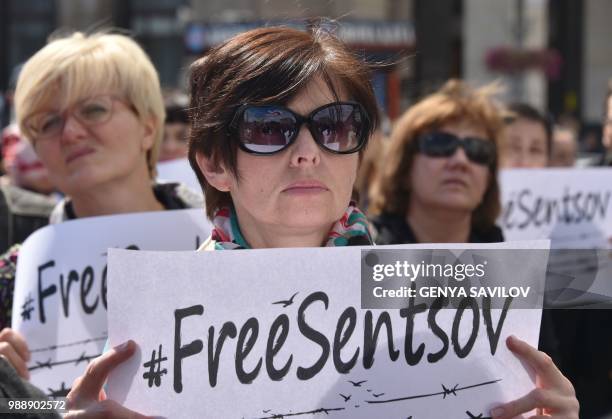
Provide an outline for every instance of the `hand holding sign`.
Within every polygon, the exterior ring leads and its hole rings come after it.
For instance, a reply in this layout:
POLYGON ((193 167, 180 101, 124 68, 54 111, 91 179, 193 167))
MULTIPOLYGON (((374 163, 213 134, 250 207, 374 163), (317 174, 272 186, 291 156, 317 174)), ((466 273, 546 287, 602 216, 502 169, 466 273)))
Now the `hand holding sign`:
POLYGON ((97 417, 118 419, 123 418, 127 418, 136 419, 146 417, 123 407, 117 403, 111 400, 107 400, 103 389, 102 388, 111 370, 132 356, 135 350, 135 343, 132 341, 128 341, 123 344, 115 347, 94 360, 89 365, 84 375, 76 379, 70 392, 67 397, 68 407, 71 411, 64 417, 69 419, 84 418, 92 418, 97 417))
POLYGON ((30 359, 30 352, 26 342, 22 335, 13 329, 9 328, 4 328, 0 333, 0 355, 6 358, 22 378, 29 379, 30 375, 26 364, 30 359))
MULTIPOLYGON (((409 298, 399 309, 360 309, 361 262, 365 260, 360 248, 332 249, 271 249, 235 252, 145 252, 109 251, 109 340, 114 345, 132 339, 143 349, 109 373, 108 397, 135 411, 172 417, 272 417, 320 414, 338 418, 395 417, 455 417, 468 411, 475 417, 485 417, 497 405, 520 399, 535 387, 535 378, 505 344, 497 344, 512 333, 536 345, 541 311, 529 309, 508 309, 512 301, 497 309, 479 298, 461 298, 456 309, 439 308, 434 302, 418 303, 409 298), (180 287, 167 279, 180 278, 180 287)), ((521 264, 510 271, 496 272, 497 261, 480 249, 469 257, 488 260, 486 285, 530 277, 534 286, 545 270, 545 259, 533 251, 521 252, 521 264)), ((545 388, 555 394, 566 394, 563 381, 554 381, 545 388)), ((402 260, 421 260, 416 247, 407 248, 402 260)), ((571 412, 572 397, 560 405, 543 406, 571 412)), ((431 261, 446 261, 447 250, 431 254, 431 261)), ((468 246, 461 245, 453 257, 462 257, 468 246)), ((494 245, 502 249, 517 245, 494 245)), ((426 287, 423 277, 418 282, 426 287)))
POLYGON ((29 345, 32 357, 26 358, 27 348, 24 341, 8 331, 5 340, 0 334, 0 354, 4 354, 24 378, 30 371, 32 383, 52 395, 63 396, 75 378, 82 374, 85 365, 100 354, 107 337, 106 329, 107 281, 106 255, 108 247, 121 247, 129 249, 173 249, 194 250, 201 238, 208 234, 209 226, 198 209, 129 214, 87 218, 45 227, 29 237, 20 250, 15 289, 13 313, 20 313, 13 317, 13 330, 21 333, 29 345))
MULTIPOLYGON (((579 407, 571 384, 559 371, 548 356, 512 335, 507 340, 508 347, 537 372, 539 387, 523 397, 493 409, 492 414, 495 419, 508 419, 535 409, 552 417, 578 418, 579 407)), ((135 348, 134 341, 129 341, 112 349, 92 362, 84 375, 76 380, 68 397, 69 407, 73 409, 81 408, 86 410, 73 411, 65 417, 70 418, 83 418, 96 416, 116 418, 126 417, 135 418, 146 417, 123 407, 112 401, 106 400, 102 388, 111 370, 133 355, 135 348)), ((351 396, 340 395, 347 401, 351 396)), ((364 382, 355 383, 350 381, 355 386, 364 382)))
POLYGON ((538 387, 523 397, 495 408, 491 411, 494 419, 509 419, 524 413, 537 409, 539 414, 543 417, 562 418, 578 418, 579 406, 571 381, 564 377, 548 355, 536 349, 514 336, 510 336, 507 340, 507 347, 536 372, 537 382, 538 387))

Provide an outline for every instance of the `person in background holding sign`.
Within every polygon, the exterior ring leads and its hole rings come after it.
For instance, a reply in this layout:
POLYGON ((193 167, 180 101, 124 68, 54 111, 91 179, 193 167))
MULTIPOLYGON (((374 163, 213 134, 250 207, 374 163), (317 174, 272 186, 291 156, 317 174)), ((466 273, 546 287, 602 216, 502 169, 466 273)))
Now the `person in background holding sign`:
POLYGON ((500 168, 545 168, 548 164, 552 149, 552 127, 550 121, 540 112, 530 105, 523 103, 515 103, 508 106, 508 115, 506 119, 506 132, 499 143, 500 149, 500 168))
MULTIPOLYGON (((202 250, 337 246, 373 244, 365 217, 349 200, 362 152, 378 119, 368 68, 332 35, 317 28, 308 33, 287 28, 261 28, 237 35, 211 51, 191 66, 191 113, 192 127, 189 158, 206 195, 206 211, 215 226, 212 236, 202 245, 202 250)), ((68 398, 72 412, 66 417, 140 417, 113 401, 101 400, 100 395, 103 384, 110 371, 135 353, 135 342, 129 341, 112 349, 92 362, 84 375, 76 381, 68 398)), ((517 339, 508 344, 523 360, 535 366, 548 390, 538 389, 534 394, 546 396, 537 403, 531 395, 505 406, 505 413, 495 417, 511 417, 539 406, 549 408, 564 417, 577 417, 576 401, 568 394, 571 387, 543 355, 517 339)))
MULTIPOLYGON (((18 123, 22 132, 30 141, 48 171, 50 181, 67 196, 55 208, 50 218, 51 223, 85 217, 201 206, 202 202, 196 193, 179 184, 155 184, 156 168, 165 115, 161 91, 157 72, 144 52, 134 41, 123 35, 102 33, 87 35, 76 33, 65 38, 54 40, 31 57, 23 67, 16 87, 15 102, 18 123)), ((23 378, 28 378, 27 362, 29 354, 26 342, 17 332, 9 328, 11 318, 5 318, 0 327, 5 327, 0 333, 0 355, 9 361, 23 378)), ((14 278, 17 254, 5 255, 0 265, 0 278, 14 278)), ((7 300, 12 298, 12 283, 11 288, 7 300)))
MULTIPOLYGON (((376 216, 371 219, 377 230, 376 244, 430 243, 480 243, 499 242, 504 240, 501 230, 495 224, 501 208, 497 178, 498 168, 497 146, 503 135, 504 124, 499 106, 491 99, 496 86, 489 86, 476 90, 457 80, 450 80, 438 91, 420 101, 407 111, 396 124, 388 149, 387 164, 374 185, 371 209, 376 216)), ((556 383, 546 397, 556 398, 561 405, 564 399, 567 411, 577 413, 577 404, 572 386, 553 364, 549 356, 530 347, 531 354, 536 363, 547 364, 546 368, 533 368, 556 383)), ((493 412, 493 417, 511 417, 525 411, 517 406, 542 406, 538 389, 516 402, 505 405, 509 412, 498 416, 493 412)), ((542 327, 545 341, 552 340, 548 327, 542 327)))

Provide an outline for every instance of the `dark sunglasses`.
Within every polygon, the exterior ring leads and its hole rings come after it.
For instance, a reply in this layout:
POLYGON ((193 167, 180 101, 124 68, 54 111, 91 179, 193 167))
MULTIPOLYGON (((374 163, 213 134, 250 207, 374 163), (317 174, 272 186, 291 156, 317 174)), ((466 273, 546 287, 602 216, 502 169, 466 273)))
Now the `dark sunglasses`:
POLYGON ((417 141, 417 147, 418 151, 430 157, 449 157, 453 155, 459 147, 463 148, 468 159, 475 163, 483 165, 492 165, 496 159, 496 148, 494 142, 488 140, 475 137, 467 137, 461 138, 452 134, 444 132, 432 132, 420 136, 417 141))
POLYGON ((353 102, 333 102, 320 107, 314 110, 306 117, 300 115, 285 107, 277 105, 264 105, 260 106, 244 105, 237 110, 230 124, 230 133, 237 136, 240 148, 246 152, 258 155, 269 155, 277 153, 287 148, 296 140, 302 124, 306 123, 311 134, 316 143, 328 152, 339 154, 346 154, 353 153, 361 149, 366 142, 370 129, 370 121, 366 111, 361 104, 353 102))

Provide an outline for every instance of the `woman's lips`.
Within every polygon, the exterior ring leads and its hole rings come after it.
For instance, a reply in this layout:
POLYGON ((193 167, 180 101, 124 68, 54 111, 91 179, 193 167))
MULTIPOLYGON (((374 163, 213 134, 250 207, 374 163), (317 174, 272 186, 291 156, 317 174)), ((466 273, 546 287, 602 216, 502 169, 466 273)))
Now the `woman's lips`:
POLYGON ((94 149, 90 148, 84 148, 72 152, 68 155, 66 159, 66 163, 70 163, 75 160, 83 156, 90 154, 94 152, 94 149))
POLYGON ((443 181, 443 185, 454 186, 468 187, 468 182, 462 179, 456 178, 451 178, 443 181))
POLYGON ((283 191, 284 192, 294 194, 311 194, 324 192, 329 190, 326 185, 320 182, 316 181, 300 181, 289 184, 283 191))

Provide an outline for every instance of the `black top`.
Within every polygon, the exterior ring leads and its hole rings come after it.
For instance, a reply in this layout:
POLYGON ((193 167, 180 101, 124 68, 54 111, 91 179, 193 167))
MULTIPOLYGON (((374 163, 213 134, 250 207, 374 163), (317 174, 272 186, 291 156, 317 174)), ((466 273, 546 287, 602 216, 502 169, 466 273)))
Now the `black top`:
MULTIPOLYGON (((406 222, 405 217, 396 214, 384 213, 370 220, 378 232, 375 240, 376 244, 382 245, 399 244, 406 244, 419 243, 409 224, 406 222)), ((498 226, 494 226, 486 231, 478 231, 471 229, 468 243, 491 243, 504 241, 502 230, 498 226)))
POLYGON ((47 225, 49 221, 49 216, 53 209, 56 203, 55 199, 49 196, 33 192, 8 183, 2 184, 2 180, 0 180, 0 254, 6 252, 13 244, 21 243, 33 232, 38 229, 47 225))

